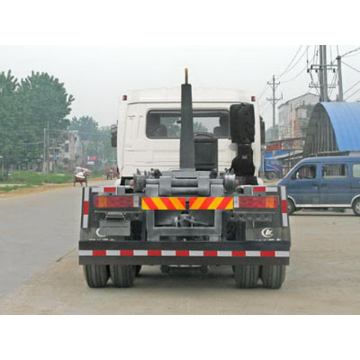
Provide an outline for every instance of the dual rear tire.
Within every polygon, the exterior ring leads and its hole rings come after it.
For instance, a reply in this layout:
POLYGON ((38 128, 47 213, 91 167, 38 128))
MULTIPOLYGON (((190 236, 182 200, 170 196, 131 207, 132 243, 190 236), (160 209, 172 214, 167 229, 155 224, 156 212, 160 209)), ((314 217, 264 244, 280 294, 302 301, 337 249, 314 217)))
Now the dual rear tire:
POLYGON ((135 277, 139 274, 141 267, 137 267, 129 265, 98 265, 93 264, 89 265, 84 265, 84 273, 87 284, 90 288, 101 288, 106 286, 109 279, 111 277, 112 282, 115 287, 123 288, 132 287, 134 282, 135 277))
POLYGON ((110 275, 109 271, 109 267, 106 265, 98 265, 93 264, 89 265, 84 265, 83 270, 84 268, 84 273, 87 284, 90 288, 101 288, 106 286, 110 275))
POLYGON ((285 279, 286 271, 286 265, 265 265, 261 266, 257 265, 235 265, 233 268, 236 287, 241 288, 253 288, 257 287, 259 279, 261 279, 264 288, 275 289, 280 289, 285 279))

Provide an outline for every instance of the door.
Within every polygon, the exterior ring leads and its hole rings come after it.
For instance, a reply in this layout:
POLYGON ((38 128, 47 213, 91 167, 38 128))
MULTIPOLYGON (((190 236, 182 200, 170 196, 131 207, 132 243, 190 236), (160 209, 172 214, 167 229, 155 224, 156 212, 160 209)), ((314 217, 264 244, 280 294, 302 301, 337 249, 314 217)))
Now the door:
POLYGON ((350 177, 351 185, 351 189, 352 195, 351 193, 352 198, 352 200, 355 196, 360 195, 360 161, 357 163, 355 163, 351 164, 352 168, 352 177, 350 177))
POLYGON ((290 176, 290 178, 287 183, 287 189, 288 195, 294 199, 297 206, 302 205, 316 205, 320 203, 319 181, 318 174, 318 168, 317 164, 303 164, 294 170, 290 176))
POLYGON ((321 165, 321 169, 320 200, 322 204, 331 205, 349 205, 351 201, 351 184, 350 180, 348 164, 344 163, 340 163, 325 163, 321 165))

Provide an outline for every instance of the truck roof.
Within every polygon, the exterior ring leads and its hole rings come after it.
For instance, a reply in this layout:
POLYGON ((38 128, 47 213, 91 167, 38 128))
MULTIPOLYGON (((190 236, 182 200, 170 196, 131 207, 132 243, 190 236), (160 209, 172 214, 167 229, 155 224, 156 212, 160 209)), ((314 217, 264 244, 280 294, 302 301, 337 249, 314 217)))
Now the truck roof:
MULTIPOLYGON (((181 103, 181 87, 173 87, 169 88, 163 87, 165 88, 144 89, 132 90, 127 92, 127 99, 128 103, 147 103, 166 102, 181 103)), ((193 87, 193 102, 222 102, 226 103, 237 102, 251 102, 251 96, 247 96, 244 91, 234 89, 212 88, 193 87)))

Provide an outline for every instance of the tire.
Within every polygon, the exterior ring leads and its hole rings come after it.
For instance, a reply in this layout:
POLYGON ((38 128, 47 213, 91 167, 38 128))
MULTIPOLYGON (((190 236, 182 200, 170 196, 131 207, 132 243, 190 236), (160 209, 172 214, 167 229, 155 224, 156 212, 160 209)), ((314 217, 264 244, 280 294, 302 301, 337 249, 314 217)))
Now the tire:
POLYGON ((288 200, 287 212, 288 210, 288 215, 291 215, 292 214, 297 210, 295 205, 293 201, 294 200, 288 199, 287 202, 288 200))
POLYGON ((286 266, 284 265, 263 265, 262 268, 261 274, 261 278, 263 285, 264 288, 275 289, 280 289, 285 279, 286 271, 286 266))
POLYGON ((166 265, 161 265, 160 268, 161 273, 165 274, 169 274, 170 270, 170 266, 166 265))
POLYGON ((235 265, 234 268, 234 275, 235 279, 236 287, 241 288, 255 288, 257 285, 259 277, 259 266, 255 265, 235 265))
POLYGON ((352 208, 355 215, 360 216, 360 198, 356 198, 352 205, 352 208))
POLYGON ((107 265, 98 265, 93 264, 89 265, 83 265, 84 273, 87 285, 91 288, 100 288, 105 287, 109 278, 109 269, 107 265))
POLYGON ((267 172, 265 175, 266 179, 271 180, 273 180, 277 177, 276 176, 275 172, 274 172, 270 171, 272 172, 267 172))
POLYGON ((133 285, 134 280, 135 276, 135 270, 134 266, 130 265, 110 265, 110 274, 113 284, 115 287, 124 288, 132 287, 133 285))
POLYGON ((140 274, 142 266, 140 265, 136 265, 135 268, 135 277, 138 277, 140 274))

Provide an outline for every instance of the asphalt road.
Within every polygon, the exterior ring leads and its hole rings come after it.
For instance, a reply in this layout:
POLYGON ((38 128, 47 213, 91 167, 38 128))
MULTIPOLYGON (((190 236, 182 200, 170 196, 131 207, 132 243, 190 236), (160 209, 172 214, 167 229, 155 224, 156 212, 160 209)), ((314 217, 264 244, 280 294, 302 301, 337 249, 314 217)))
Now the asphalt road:
POLYGON ((235 288, 231 269, 214 267, 205 275, 195 271, 177 271, 170 275, 161 274, 158 267, 144 267, 141 276, 136 279, 135 287, 128 289, 118 289, 110 286, 104 289, 88 289, 84 281, 82 270, 77 264, 76 248, 79 228, 80 188, 64 188, 37 194, 26 195, 0 200, 0 314, 7 314, 360 314, 360 217, 355 217, 350 213, 302 213, 291 217, 292 239, 291 264, 288 268, 286 280, 281 290, 254 289, 242 290, 235 288))

